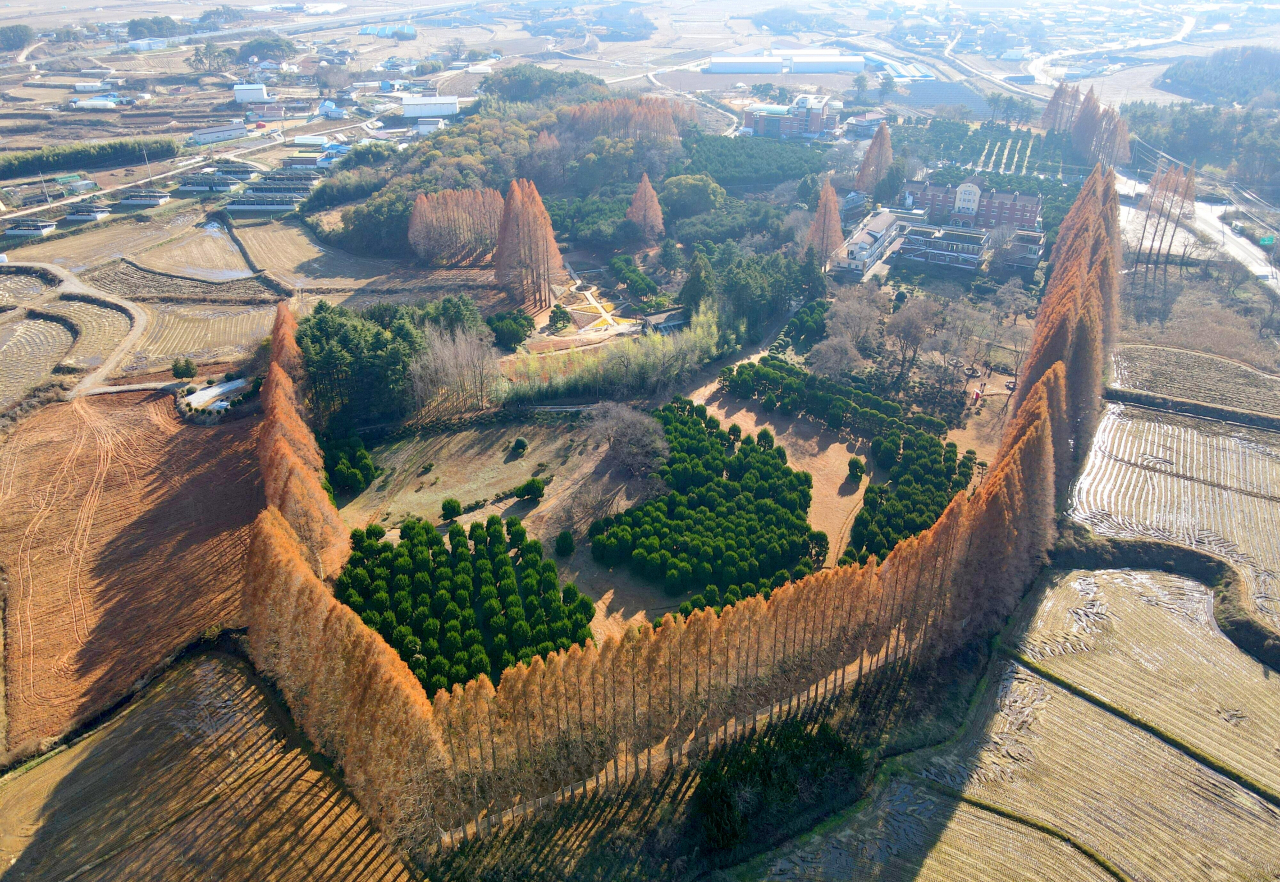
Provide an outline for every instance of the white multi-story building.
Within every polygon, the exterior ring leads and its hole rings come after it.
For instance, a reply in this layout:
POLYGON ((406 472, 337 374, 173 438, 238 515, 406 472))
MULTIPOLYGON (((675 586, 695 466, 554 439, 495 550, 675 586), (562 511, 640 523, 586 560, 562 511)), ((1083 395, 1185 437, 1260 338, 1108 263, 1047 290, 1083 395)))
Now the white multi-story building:
POLYGON ((852 274, 861 277, 885 255, 889 248, 898 237, 899 218, 890 210, 883 210, 866 218, 832 257, 831 264, 832 272, 852 274))

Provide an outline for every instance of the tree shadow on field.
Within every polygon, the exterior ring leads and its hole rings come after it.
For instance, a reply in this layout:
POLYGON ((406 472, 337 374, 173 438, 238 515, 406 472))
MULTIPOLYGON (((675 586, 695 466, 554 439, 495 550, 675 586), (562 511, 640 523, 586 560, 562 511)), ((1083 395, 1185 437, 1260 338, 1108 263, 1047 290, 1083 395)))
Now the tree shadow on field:
MULTIPOLYGON (((98 617, 74 659, 75 676, 85 687, 74 719, 83 722, 117 702, 139 679, 150 675, 168 657, 210 629, 241 626, 240 605, 250 524, 265 505, 253 444, 255 420, 240 420, 213 429, 185 424, 158 444, 126 436, 118 439, 93 529, 112 532, 86 563, 98 617), (146 459, 130 460, 129 445, 145 450, 146 459), (112 500, 137 496, 135 505, 113 507, 112 500), (133 516, 120 524, 109 520, 118 510, 133 516)), ((155 402, 149 398, 135 405, 142 408, 155 402)))
POLYGON ((12 823, 34 831, 3 877, 22 880, 86 879, 351 880, 406 880, 412 878, 362 814, 357 804, 294 728, 285 711, 243 660, 218 652, 202 652, 183 660, 148 688, 142 697, 83 741, 26 772, 8 785, 20 798, 5 804, 12 823), (28 791, 44 795, 28 804, 19 802, 28 791))

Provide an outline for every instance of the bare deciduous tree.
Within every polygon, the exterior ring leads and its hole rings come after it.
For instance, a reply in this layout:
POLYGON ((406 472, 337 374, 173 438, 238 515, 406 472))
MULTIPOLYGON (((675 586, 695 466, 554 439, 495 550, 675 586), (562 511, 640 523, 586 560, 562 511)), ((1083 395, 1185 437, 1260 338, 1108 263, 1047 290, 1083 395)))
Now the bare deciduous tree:
POLYGON ((630 477, 639 477, 651 473, 667 455, 667 445, 661 425, 652 416, 615 402, 605 402, 592 409, 594 436, 607 446, 606 460, 611 466, 619 468, 630 477))
POLYGON ((431 408, 442 414, 454 414, 483 409, 498 402, 505 382, 498 365, 498 356, 490 341, 488 329, 443 331, 429 324, 423 331, 424 345, 410 366, 409 374, 418 408, 431 408))

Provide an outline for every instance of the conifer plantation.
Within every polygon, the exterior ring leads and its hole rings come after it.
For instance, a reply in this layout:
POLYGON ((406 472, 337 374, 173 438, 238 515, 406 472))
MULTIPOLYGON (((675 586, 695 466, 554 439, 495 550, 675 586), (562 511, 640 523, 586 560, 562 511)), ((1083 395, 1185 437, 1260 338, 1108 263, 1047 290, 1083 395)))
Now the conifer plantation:
POLYGON ((817 253, 820 263, 824 268, 829 262, 832 254, 843 245, 844 237, 841 225, 839 201, 829 178, 824 180, 820 193, 817 211, 808 233, 808 245, 813 247, 817 253))
POLYGON ((488 188, 476 190, 449 190, 428 194, 418 194, 410 217, 409 232, 410 243, 418 257, 431 265, 442 266, 467 266, 479 264, 489 257, 496 246, 503 216, 504 201, 497 191, 488 188))
POLYGON ((527 312, 531 314, 550 308, 553 294, 552 285, 564 277, 565 271, 550 219, 537 189, 532 181, 517 179, 511 183, 505 200, 495 253, 495 276, 499 284, 512 293, 523 298, 527 312))
POLYGON ((665 231, 661 207, 656 193, 646 172, 642 176, 631 203, 626 213, 626 218, 636 224, 645 242, 652 243, 661 239, 665 231))
POLYGON ((870 144, 859 168, 853 187, 860 192, 868 194, 872 193, 879 182, 884 178, 893 162, 893 155, 889 129, 885 123, 881 122, 870 144))
MULTIPOLYGON (((270 505, 255 525, 245 599, 251 652, 258 666, 275 680, 307 736, 341 767, 354 794, 387 835, 415 856, 453 842, 452 829, 482 833, 522 802, 557 792, 606 770, 611 782, 662 771, 674 747, 799 694, 836 690, 890 660, 909 667, 938 658, 996 631, 1040 569, 1054 540, 1056 505, 1089 444, 1099 412, 1102 365, 1115 326, 1119 217, 1113 176, 1096 167, 1058 231, 1052 273, 1001 447, 984 481, 972 493, 956 492, 930 528, 898 542, 885 556, 808 575, 762 593, 630 629, 622 635, 547 649, 504 669, 497 687, 477 656, 472 678, 428 696, 402 656, 329 590, 338 568, 351 548, 319 480, 320 460, 293 383, 300 366, 291 317, 283 306, 277 318, 269 386, 264 388, 263 467, 270 505)), ((474 579, 485 586, 477 552, 482 541, 501 607, 507 565, 533 576, 531 561, 506 551, 514 537, 496 525, 472 528, 447 555, 456 580, 467 543, 474 579)), ((499 251, 509 278, 518 275, 517 262, 548 238, 527 220, 541 204, 532 185, 516 182, 508 194, 499 251)), ((385 574, 408 580, 410 602, 420 556, 427 574, 440 547, 410 524, 409 576, 397 547, 385 574)), ((556 592, 539 564, 538 609, 556 605, 556 592)), ((356 546, 367 565, 376 543, 379 569, 384 550, 366 531, 356 546)), ((516 589, 526 612, 532 599, 521 576, 516 589)), ((461 627, 466 611, 453 594, 461 627)))

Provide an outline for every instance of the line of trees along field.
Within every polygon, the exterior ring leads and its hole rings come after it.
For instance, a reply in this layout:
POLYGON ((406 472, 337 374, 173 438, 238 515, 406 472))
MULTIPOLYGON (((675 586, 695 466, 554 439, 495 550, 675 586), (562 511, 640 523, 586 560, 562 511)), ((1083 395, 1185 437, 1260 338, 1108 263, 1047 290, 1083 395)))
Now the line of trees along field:
POLYGON ((144 159, 154 161, 169 159, 177 155, 179 146, 173 138, 137 138, 45 147, 38 150, 15 152, 0 157, 0 180, 52 172, 143 163, 144 159))
POLYGON ((318 486, 319 460, 286 379, 302 376, 288 312, 278 315, 271 376, 263 394, 271 434, 286 451, 263 461, 270 504, 255 527, 245 597, 251 650, 258 666, 276 681, 307 735, 341 766, 354 793, 385 833, 409 852, 422 856, 441 842, 441 831, 503 812, 515 802, 555 791, 609 766, 640 770, 643 753, 654 745, 675 745, 807 688, 832 671, 857 671, 892 660, 908 665, 934 659, 997 629, 1043 563, 1054 540, 1055 504, 1088 448, 1099 410, 1103 354, 1114 332, 1119 208, 1112 174, 1096 169, 1061 227, 1052 276, 999 454, 977 491, 955 495, 932 528, 899 542, 884 560, 823 571, 724 607, 666 616, 656 628, 647 624, 604 640, 541 655, 504 671, 497 689, 486 674, 428 697, 401 657, 321 581, 335 550, 346 557, 349 539, 332 535, 336 512, 318 486))
POLYGON ((1092 87, 1082 96, 1078 86, 1068 86, 1065 81, 1058 85, 1042 116, 1041 125, 1049 132, 1070 131, 1073 147, 1077 154, 1090 162, 1099 162, 1109 167, 1128 162, 1130 158, 1128 125, 1115 108, 1102 105, 1092 87))

